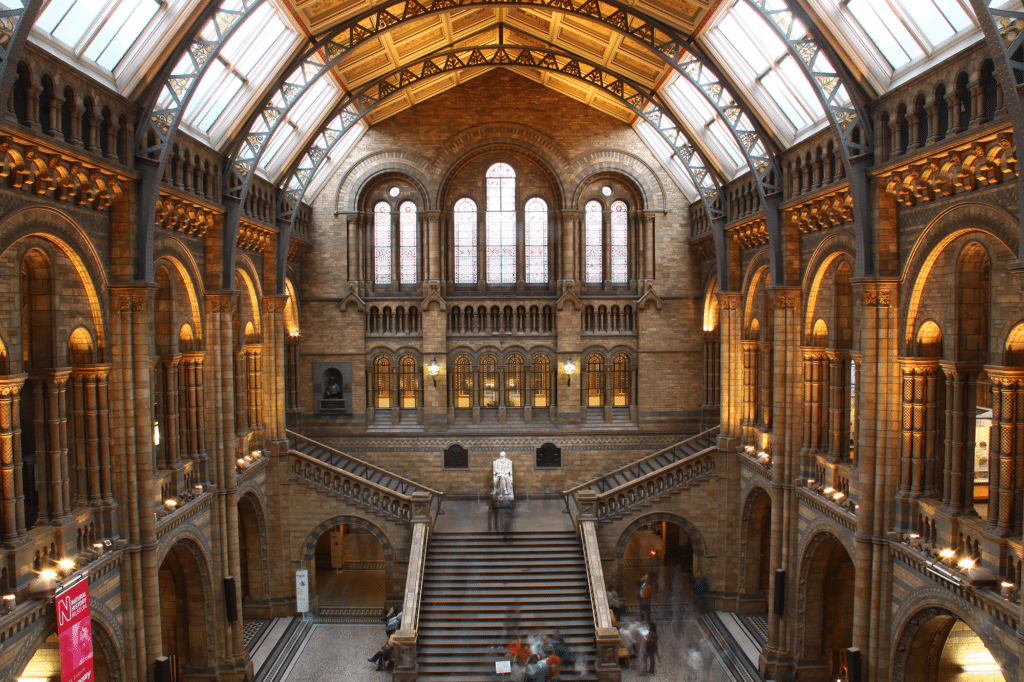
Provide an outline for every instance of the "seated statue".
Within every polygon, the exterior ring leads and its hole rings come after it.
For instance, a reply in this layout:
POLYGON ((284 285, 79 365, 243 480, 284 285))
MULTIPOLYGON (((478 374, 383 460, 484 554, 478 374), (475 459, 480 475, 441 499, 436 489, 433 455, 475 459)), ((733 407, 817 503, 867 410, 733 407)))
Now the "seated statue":
POLYGON ((512 462, 506 457, 506 453, 502 451, 497 459, 493 463, 493 488, 492 492, 496 500, 510 500, 514 499, 513 488, 513 479, 512 462))
POLYGON ((336 377, 332 376, 327 381, 326 387, 324 393, 323 399, 327 400, 330 399, 343 399, 343 393, 342 388, 336 377))

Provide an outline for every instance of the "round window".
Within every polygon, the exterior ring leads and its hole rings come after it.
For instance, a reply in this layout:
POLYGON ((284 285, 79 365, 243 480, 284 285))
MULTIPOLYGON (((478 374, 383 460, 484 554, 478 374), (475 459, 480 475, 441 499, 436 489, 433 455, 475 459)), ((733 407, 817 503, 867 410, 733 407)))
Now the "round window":
POLYGON ((392 197, 397 197, 400 193, 400 188, 396 186, 394 186, 390 188, 388 193, 392 197))
POLYGON ((611 187, 606 185, 602 187, 601 191, 604 196, 610 196, 612 193, 612 189, 611 187))

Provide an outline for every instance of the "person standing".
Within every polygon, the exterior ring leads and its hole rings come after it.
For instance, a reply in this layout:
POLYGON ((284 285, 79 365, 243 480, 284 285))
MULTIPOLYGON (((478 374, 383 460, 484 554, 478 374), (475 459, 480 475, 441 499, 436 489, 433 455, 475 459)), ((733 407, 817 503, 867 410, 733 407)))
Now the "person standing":
POLYGON ((638 585, 637 592, 641 621, 648 622, 652 621, 651 612, 651 601, 653 594, 653 586, 650 580, 649 575, 645 574, 641 579, 638 585))
POLYGON ((649 625, 649 631, 646 640, 644 658, 642 668, 644 675, 651 674, 655 674, 655 661, 658 657, 658 649, 659 637, 656 624, 652 622, 649 625))

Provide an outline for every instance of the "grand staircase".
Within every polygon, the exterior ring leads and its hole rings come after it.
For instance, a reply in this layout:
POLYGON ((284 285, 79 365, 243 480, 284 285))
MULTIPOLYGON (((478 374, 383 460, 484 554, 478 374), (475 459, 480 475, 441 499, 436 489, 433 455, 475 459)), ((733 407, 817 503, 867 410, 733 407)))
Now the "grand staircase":
POLYGON ((508 608, 518 608, 518 634, 543 633, 557 629, 588 670, 581 680, 596 680, 594 626, 583 554, 575 532, 469 533, 433 533, 426 558, 420 614, 418 645, 419 681, 492 682, 498 678, 494 665, 512 638, 504 633, 508 608))

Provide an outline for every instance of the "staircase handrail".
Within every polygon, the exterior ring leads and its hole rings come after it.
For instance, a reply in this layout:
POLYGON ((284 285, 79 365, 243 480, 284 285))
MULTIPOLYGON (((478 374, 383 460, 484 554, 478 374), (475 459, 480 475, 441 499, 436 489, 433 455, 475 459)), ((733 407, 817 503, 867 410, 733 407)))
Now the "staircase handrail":
POLYGON ((584 498, 575 515, 579 519, 577 530, 582 549, 587 576, 595 627, 595 643, 597 650, 597 667, 598 679, 608 682, 621 682, 621 672, 618 665, 617 651, 620 643, 619 633, 612 623, 596 528, 596 519, 594 515, 594 491, 582 491, 580 495, 584 498))
POLYGON ((401 626, 394 634, 394 642, 401 647, 401 655, 397 656, 393 677, 396 682, 415 682, 418 672, 417 658, 419 615, 425 570, 425 564, 431 529, 435 518, 431 510, 432 504, 429 493, 416 491, 413 495, 414 504, 413 529, 411 540, 405 593, 403 600, 401 626))
MULTIPOLYGON (((344 458, 363 466, 368 470, 373 470, 382 473, 406 483, 418 490, 430 493, 439 497, 443 496, 442 492, 433 489, 425 485, 399 475, 331 447, 323 443, 297 433, 291 430, 286 430, 288 436, 307 442, 336 454, 344 458)), ((339 468, 322 460, 316 460, 333 467, 339 468)), ((350 472, 345 472, 360 478, 364 478, 350 472)), ((295 451, 300 455, 305 454, 295 451)), ((389 492, 397 492, 389 489, 389 492)), ((366 481, 372 484, 372 481, 366 481)))
POLYGON ((625 490, 657 477, 682 465, 690 463, 701 456, 707 455, 710 450, 716 449, 716 445, 709 445, 709 446, 690 455, 668 464, 663 467, 621 484, 619 486, 597 494, 598 501, 610 497, 614 496, 625 490))
POLYGON ((660 455, 698 439, 709 437, 719 430, 721 426, 717 425, 713 427, 655 452, 612 471, 603 474, 597 477, 562 492, 562 496, 567 496, 580 490, 591 486, 603 479, 608 478, 643 463, 660 455))
POLYGON ((604 578, 595 525, 592 521, 579 524, 579 531, 588 579, 595 625, 597 628, 612 627, 610 610, 604 578))

